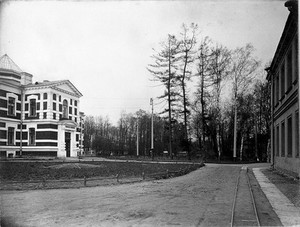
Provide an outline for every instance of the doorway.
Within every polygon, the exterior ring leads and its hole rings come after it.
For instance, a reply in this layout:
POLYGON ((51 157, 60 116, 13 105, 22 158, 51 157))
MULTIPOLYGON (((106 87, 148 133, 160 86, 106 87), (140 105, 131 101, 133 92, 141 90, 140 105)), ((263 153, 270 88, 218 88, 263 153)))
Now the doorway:
POLYGON ((70 157, 70 151, 71 137, 71 133, 69 132, 65 132, 65 145, 66 153, 66 157, 70 157))

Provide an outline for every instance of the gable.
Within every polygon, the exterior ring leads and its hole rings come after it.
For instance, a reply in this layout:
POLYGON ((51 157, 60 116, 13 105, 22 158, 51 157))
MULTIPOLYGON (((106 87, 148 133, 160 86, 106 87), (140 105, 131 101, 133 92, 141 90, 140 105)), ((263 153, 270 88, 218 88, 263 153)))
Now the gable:
POLYGON ((62 84, 55 86, 57 88, 71 93, 75 93, 73 89, 67 84, 65 83, 66 84, 62 84))
POLYGON ((59 91, 70 94, 77 97, 81 97, 82 95, 71 82, 67 81, 63 81, 65 82, 55 84, 52 86, 50 87, 52 88, 59 91))

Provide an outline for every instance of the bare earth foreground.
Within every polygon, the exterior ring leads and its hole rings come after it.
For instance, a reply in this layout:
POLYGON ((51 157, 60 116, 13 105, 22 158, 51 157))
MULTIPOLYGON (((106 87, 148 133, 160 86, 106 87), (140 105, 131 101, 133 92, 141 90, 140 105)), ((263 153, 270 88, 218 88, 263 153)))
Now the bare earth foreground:
POLYGON ((241 165, 208 165, 187 175, 175 178, 130 184, 74 189, 39 190, 29 191, 1 191, 1 209, 3 222, 11 226, 144 226, 161 226, 168 225, 172 226, 176 225, 187 226, 230 226, 231 210, 233 201, 235 184, 241 165))

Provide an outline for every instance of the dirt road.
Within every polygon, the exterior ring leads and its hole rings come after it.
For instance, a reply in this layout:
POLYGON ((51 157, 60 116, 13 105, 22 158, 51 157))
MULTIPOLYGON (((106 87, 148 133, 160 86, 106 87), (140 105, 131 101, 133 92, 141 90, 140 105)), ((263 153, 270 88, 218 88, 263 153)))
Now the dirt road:
POLYGON ((131 184, 126 184, 110 186, 75 189, 43 190, 27 191, 7 191, 1 193, 1 206, 3 223, 15 226, 142 226, 163 226, 168 225, 172 226, 176 225, 187 226, 229 226, 236 179, 241 166, 230 166, 209 165, 187 175, 171 179, 131 184))

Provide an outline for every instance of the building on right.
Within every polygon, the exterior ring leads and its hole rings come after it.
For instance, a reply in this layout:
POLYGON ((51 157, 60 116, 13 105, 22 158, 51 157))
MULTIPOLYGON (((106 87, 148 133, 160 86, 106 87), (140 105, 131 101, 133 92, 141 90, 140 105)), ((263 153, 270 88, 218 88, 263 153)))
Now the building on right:
POLYGON ((292 0, 285 2, 285 7, 287 7, 290 12, 288 17, 281 37, 272 61, 270 67, 266 69, 268 73, 267 78, 271 86, 271 161, 274 167, 291 175, 298 177, 300 176, 299 139, 299 73, 298 30, 298 1, 292 0))

